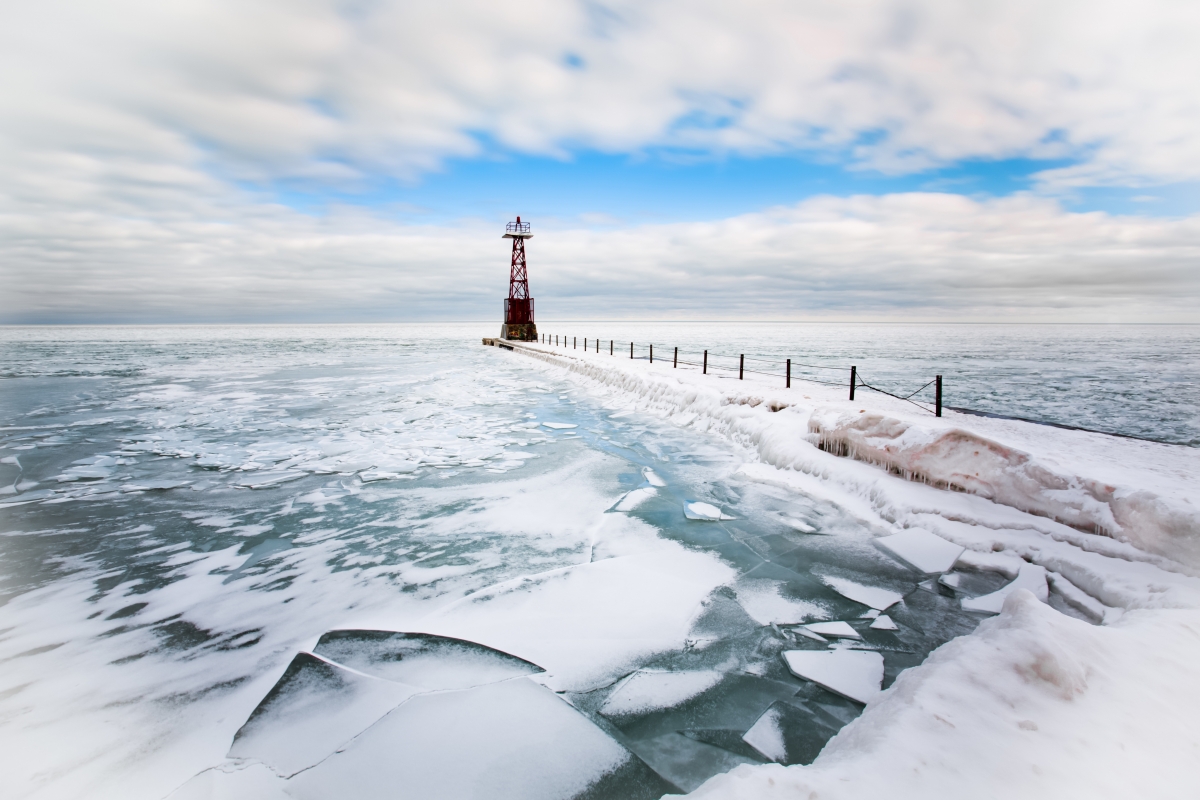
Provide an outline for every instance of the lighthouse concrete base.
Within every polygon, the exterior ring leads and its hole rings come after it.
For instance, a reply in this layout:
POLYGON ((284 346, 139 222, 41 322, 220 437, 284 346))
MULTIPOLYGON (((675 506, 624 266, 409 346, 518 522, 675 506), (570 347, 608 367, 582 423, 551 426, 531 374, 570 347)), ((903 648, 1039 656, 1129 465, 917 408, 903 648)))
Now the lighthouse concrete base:
POLYGON ((530 323, 528 324, 502 324, 502 326, 500 338, 506 340, 529 341, 537 341, 538 336, 535 324, 530 323))

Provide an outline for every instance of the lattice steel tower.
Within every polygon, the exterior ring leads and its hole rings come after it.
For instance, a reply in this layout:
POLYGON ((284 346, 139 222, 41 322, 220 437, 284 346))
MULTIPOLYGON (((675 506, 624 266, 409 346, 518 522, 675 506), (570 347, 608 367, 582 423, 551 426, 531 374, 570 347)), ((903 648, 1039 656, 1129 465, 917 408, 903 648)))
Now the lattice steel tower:
POLYGON ((503 238, 513 239, 509 294, 504 303, 504 321, 500 338, 534 342, 538 337, 534 321, 534 300, 529 294, 526 260, 524 241, 532 236, 529 223, 522 223, 518 215, 515 222, 508 223, 503 238))

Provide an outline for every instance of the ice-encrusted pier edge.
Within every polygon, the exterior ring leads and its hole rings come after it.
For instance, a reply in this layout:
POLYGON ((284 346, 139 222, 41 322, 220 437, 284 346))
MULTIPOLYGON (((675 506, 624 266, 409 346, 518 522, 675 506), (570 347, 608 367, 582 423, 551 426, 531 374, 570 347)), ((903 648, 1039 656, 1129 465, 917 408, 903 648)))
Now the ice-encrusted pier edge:
POLYGON ((820 476, 828 467, 812 452, 814 448, 878 466, 907 479, 975 495, 1089 533, 1103 535, 1150 553, 1200 569, 1200 509, 1193 500, 1200 482, 1200 449, 1048 427, 1021 421, 982 418, 950 411, 941 420, 914 413, 898 402, 884 396, 845 401, 836 389, 796 380, 791 390, 768 386, 751 379, 735 382, 711 375, 600 354, 564 352, 551 346, 517 343, 518 352, 555 363, 608 386, 626 391, 647 407, 704 427, 718 429, 755 447, 765 464, 820 476), (766 412, 788 412, 777 417, 766 412))
POLYGON ((1113 798, 1191 798, 1200 777, 1193 754, 1200 748, 1200 715, 1178 712, 1200 707, 1200 684, 1194 680, 1194 664, 1200 661, 1200 582, 1197 578, 1195 491, 1200 462, 1197 450, 1009 421, 951 415, 941 421, 916 418, 887 397, 845 402, 820 386, 802 384, 783 390, 596 354, 565 353, 537 345, 516 345, 515 351, 575 372, 617 405, 623 404, 733 438, 754 449, 763 463, 743 466, 748 476, 824 497, 885 528, 923 527, 971 549, 963 556, 972 567, 1014 572, 1023 559, 1047 568, 1052 589, 1105 625, 1093 626, 1059 613, 1021 589, 1010 595, 1000 615, 936 651, 921 665, 906 671, 833 739, 810 766, 743 766, 707 781, 693 796, 723 800, 798 797, 856 800, 866 797, 1113 798), (1115 499, 1138 496, 1146 518, 1122 523, 1110 504, 1081 489, 1083 474, 1115 499), (1054 517, 1087 512, 1110 534, 1102 537, 1056 521, 1054 517), (883 452, 887 469, 832 454, 841 429, 846 455, 868 456, 868 445, 883 452), (1014 490, 1027 490, 1057 513, 1036 515, 1020 510, 1014 490), (1003 473, 992 498, 982 497, 988 463, 1003 473), (961 476, 957 493, 906 478, 938 482, 940 475, 961 476), (1163 526, 1155 503, 1161 502, 1179 527, 1163 526), (1001 448, 999 456, 987 455, 975 447, 980 439, 1001 448), (918 455, 906 474, 903 458, 918 455), (950 430, 971 434, 942 439, 950 430))

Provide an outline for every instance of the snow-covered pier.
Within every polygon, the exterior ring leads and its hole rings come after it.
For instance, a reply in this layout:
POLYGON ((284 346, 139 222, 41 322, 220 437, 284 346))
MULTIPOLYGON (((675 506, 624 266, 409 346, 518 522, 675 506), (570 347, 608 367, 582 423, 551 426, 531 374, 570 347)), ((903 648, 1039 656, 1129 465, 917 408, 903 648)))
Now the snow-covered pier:
MULTIPOLYGON (((960 553, 938 569, 929 588, 951 592, 974 573, 999 573, 1010 582, 991 596, 963 597, 963 608, 1000 614, 971 634, 949 642, 868 702, 865 713, 839 733, 810 767, 743 767, 707 782, 697 797, 760 797, 818 793, 823 797, 914 796, 943 791, 956 796, 1182 796, 1181 787, 1196 786, 1194 756, 1200 737, 1196 715, 1177 710, 1200 708, 1192 666, 1200 656, 1200 450, 948 411, 940 419, 893 398, 874 394, 849 401, 841 388, 795 380, 789 389, 755 376, 716 377, 686 364, 612 357, 607 353, 510 341, 514 353, 567 371, 610 403, 734 440, 753 456, 738 472, 750 480, 830 500, 854 514, 889 537, 925 536, 960 553)), ((914 563, 940 549, 917 542, 898 555, 914 563)))

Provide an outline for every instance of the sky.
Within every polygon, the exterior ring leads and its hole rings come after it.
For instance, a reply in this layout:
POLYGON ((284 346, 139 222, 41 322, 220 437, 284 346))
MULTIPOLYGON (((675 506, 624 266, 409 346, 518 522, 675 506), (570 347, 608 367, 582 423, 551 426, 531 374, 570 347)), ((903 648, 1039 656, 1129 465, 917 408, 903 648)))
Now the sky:
POLYGON ((519 215, 533 225, 528 275, 540 319, 740 319, 977 322, 1200 322, 1200 4, 1184 0, 926 1, 688 0, 483 2, 394 0, 41 0, 0 5, 0 324, 370 322, 499 319, 510 263, 504 224, 519 215))

